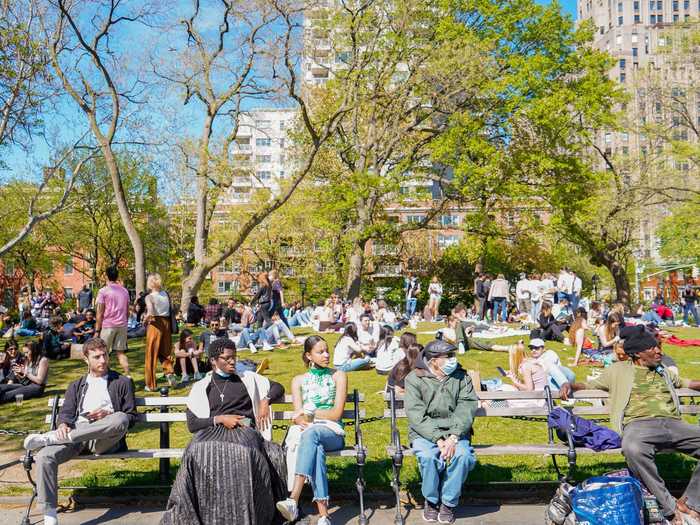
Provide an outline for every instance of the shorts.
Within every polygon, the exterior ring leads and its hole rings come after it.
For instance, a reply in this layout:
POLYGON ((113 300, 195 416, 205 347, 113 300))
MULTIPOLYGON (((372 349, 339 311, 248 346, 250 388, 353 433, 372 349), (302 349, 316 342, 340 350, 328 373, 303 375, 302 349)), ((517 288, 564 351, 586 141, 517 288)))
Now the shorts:
POLYGON ((110 354, 113 350, 119 352, 127 352, 127 327, 115 327, 113 328, 102 328, 100 334, 100 338, 106 343, 108 351, 110 354))

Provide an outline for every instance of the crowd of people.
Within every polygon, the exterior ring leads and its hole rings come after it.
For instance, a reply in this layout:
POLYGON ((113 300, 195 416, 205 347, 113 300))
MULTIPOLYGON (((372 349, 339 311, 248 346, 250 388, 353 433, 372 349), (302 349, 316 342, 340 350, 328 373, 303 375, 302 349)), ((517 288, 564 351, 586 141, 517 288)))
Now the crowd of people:
MULTIPOLYGON (((429 282, 425 317, 445 322, 425 348, 415 333, 420 282, 414 275, 406 278, 404 311, 395 310, 383 299, 344 301, 338 292, 313 307, 285 303, 283 287, 275 271, 257 275, 258 290, 249 303, 230 299, 223 305, 213 298, 205 307, 194 297, 185 317, 181 320, 158 275, 148 276, 148 291, 131 304, 128 293, 118 282, 117 268, 108 268, 106 284, 95 297, 83 297, 83 311, 62 319, 53 313, 43 331, 39 326, 21 351, 14 336, 7 339, 0 369, 0 402, 40 396, 48 382, 50 361, 64 355, 63 344, 78 344, 89 371, 68 387, 55 431, 27 436, 25 448, 36 451, 38 499, 44 505, 44 524, 57 524, 57 466, 87 450, 97 454, 124 450, 126 433, 136 420, 135 389, 127 356, 129 335, 139 328, 145 339, 145 390, 155 390, 157 363, 171 385, 193 382, 187 398, 187 426, 193 437, 186 450, 161 523, 215 523, 225 516, 237 523, 281 523, 298 519, 303 485, 310 484, 321 525, 330 525, 327 454, 346 446, 342 415, 352 373, 370 369, 386 378, 386 387, 404 395, 410 445, 419 463, 425 522, 453 523, 463 484, 478 460, 471 445, 472 428, 481 390, 521 391, 560 390, 563 400, 579 389, 594 388, 610 391, 612 424, 622 435, 622 449, 630 471, 656 496, 669 523, 681 525, 686 518, 700 519, 700 466, 696 470, 683 498, 670 496, 653 460, 658 449, 673 449, 699 457, 700 428, 682 422, 674 388, 700 389, 700 381, 682 379, 676 363, 662 352, 665 331, 656 318, 625 310, 624 305, 582 300, 576 275, 564 268, 556 282, 550 275, 522 277, 515 291, 516 326, 529 328, 529 340, 507 345, 493 344, 486 336, 494 322, 512 321, 510 286, 503 277, 477 276, 474 305, 457 304, 444 316, 438 315, 444 289, 436 278, 429 282), (283 400, 286 386, 258 373, 239 357, 242 350, 252 354, 301 345, 300 358, 307 371, 294 377, 288 386, 293 398, 293 423, 281 446, 271 441, 271 404, 283 400), (500 378, 482 378, 459 364, 458 355, 483 351, 504 353, 500 378), (575 347, 574 357, 566 364, 546 341, 560 341, 575 347), (576 378, 575 368, 585 363, 603 368, 584 382, 576 378), (309 327, 315 334, 300 339, 291 329, 309 327), (113 351, 124 374, 111 370, 108 362, 113 351), (337 343, 329 345, 323 334, 338 331, 337 343), (547 281, 544 289, 527 283, 547 281), (221 506, 208 505, 215 495, 221 506), (72 325, 70 338, 66 337, 66 324, 72 325)), ((541 400, 508 400, 514 406, 541 404, 541 400)), ((29 321, 18 329, 31 331, 36 328, 29 321)))

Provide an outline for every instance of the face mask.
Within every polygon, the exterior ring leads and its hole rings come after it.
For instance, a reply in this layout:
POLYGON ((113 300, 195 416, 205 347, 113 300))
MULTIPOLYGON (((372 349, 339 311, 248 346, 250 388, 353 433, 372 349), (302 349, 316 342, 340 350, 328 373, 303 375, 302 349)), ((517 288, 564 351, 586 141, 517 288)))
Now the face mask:
POLYGON ((457 357, 453 357, 447 359, 444 364, 440 367, 441 371, 446 375, 451 375, 456 369, 458 365, 457 357))
POLYGON ((217 368, 216 371, 216 373, 219 377, 224 378, 228 378, 232 375, 230 373, 226 373, 222 371, 217 368))

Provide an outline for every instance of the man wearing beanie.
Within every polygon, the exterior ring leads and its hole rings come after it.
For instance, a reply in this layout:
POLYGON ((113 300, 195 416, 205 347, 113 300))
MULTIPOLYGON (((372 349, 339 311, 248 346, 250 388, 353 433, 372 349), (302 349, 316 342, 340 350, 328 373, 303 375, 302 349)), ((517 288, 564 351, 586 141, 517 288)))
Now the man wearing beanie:
POLYGON ((567 399, 570 392, 585 389, 601 389, 609 392, 610 417, 613 428, 622 435, 622 450, 631 474, 638 478, 657 499, 667 520, 673 525, 693 524, 700 525, 700 462, 696 467, 683 497, 677 500, 670 494, 658 472, 655 462, 656 453, 660 450, 671 450, 685 453, 700 459, 700 427, 686 423, 681 418, 676 388, 689 388, 700 391, 700 381, 692 381, 681 378, 661 364, 663 354, 654 335, 642 325, 626 331, 624 341, 624 351, 631 359, 617 362, 603 371, 599 377, 588 383, 563 384, 560 391, 562 399, 567 399))
POLYGON ((456 357, 456 347, 446 341, 434 340, 428 344, 417 359, 415 368, 405 379, 405 406, 409 424, 409 441, 418 461, 422 480, 422 493, 425 499, 423 518, 426 522, 455 523, 454 508, 458 505, 463 483, 477 462, 469 441, 473 419, 477 408, 477 398, 470 377, 458 363, 456 357))

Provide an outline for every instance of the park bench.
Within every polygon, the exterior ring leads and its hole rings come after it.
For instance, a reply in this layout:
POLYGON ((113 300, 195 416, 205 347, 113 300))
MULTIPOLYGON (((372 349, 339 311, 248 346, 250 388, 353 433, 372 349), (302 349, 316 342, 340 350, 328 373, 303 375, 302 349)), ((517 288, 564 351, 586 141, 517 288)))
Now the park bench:
MULTIPOLYGON (((621 454, 621 449, 613 449, 602 452, 574 446, 571 433, 567 432, 568 443, 555 443, 555 431, 548 428, 548 442, 540 444, 471 444, 477 456, 522 455, 551 456, 558 477, 563 480, 573 479, 578 454, 621 454), (568 463, 568 474, 562 475, 556 460, 557 456, 566 456, 568 463)), ((475 417, 547 417, 554 406, 554 400, 559 399, 559 392, 545 387, 545 391, 523 392, 476 392, 480 402, 475 417), (511 401, 514 400, 545 400, 542 406, 523 407, 491 406, 494 401, 511 401)), ((391 442, 386 450, 392 461, 392 487, 394 491, 396 510, 394 524, 404 525, 404 518, 401 511, 400 490, 400 473, 404 456, 414 456, 413 450, 409 446, 402 444, 397 421, 407 416, 403 406, 403 395, 390 390, 384 396, 389 405, 385 410, 385 417, 391 418, 391 442)), ((575 400, 591 404, 584 406, 576 405, 571 409, 576 416, 609 416, 609 409, 605 402, 609 393, 598 390, 582 390, 572 396, 575 400)), ((692 398, 700 396, 700 392, 688 389, 677 389, 677 393, 681 401, 690 400, 681 405, 681 414, 700 414, 700 406, 695 404, 692 398)))
MULTIPOLYGON (((116 453, 99 455, 87 454, 78 456, 75 460, 146 459, 159 459, 159 479, 161 483, 168 484, 170 480, 170 459, 182 457, 185 448, 170 448, 170 424, 177 422, 186 422, 186 410, 187 397, 168 397, 168 388, 162 388, 159 396, 137 397, 138 423, 159 426, 159 448, 130 450, 116 453)), ((364 468, 367 454, 364 446, 360 421, 365 415, 365 410, 360 408, 360 403, 364 401, 364 395, 355 391, 348 395, 346 402, 353 407, 343 411, 343 420, 349 420, 345 426, 354 426, 355 444, 338 451, 328 453, 329 456, 355 457, 357 464, 357 475, 356 486, 360 502, 360 525, 365 525, 367 521, 364 509, 364 468)), ((29 517, 33 503, 37 496, 36 485, 30 472, 34 461, 32 452, 27 451, 22 460, 29 481, 33 488, 33 493, 29 502, 22 525, 30 525, 29 517)), ((287 394, 283 400, 273 401, 271 415, 273 422, 290 421, 293 415, 293 410, 275 410, 278 406, 292 404, 292 396, 287 394)), ((45 422, 51 430, 56 429, 58 414, 64 399, 56 395, 48 400, 49 413, 45 417, 45 422)))

